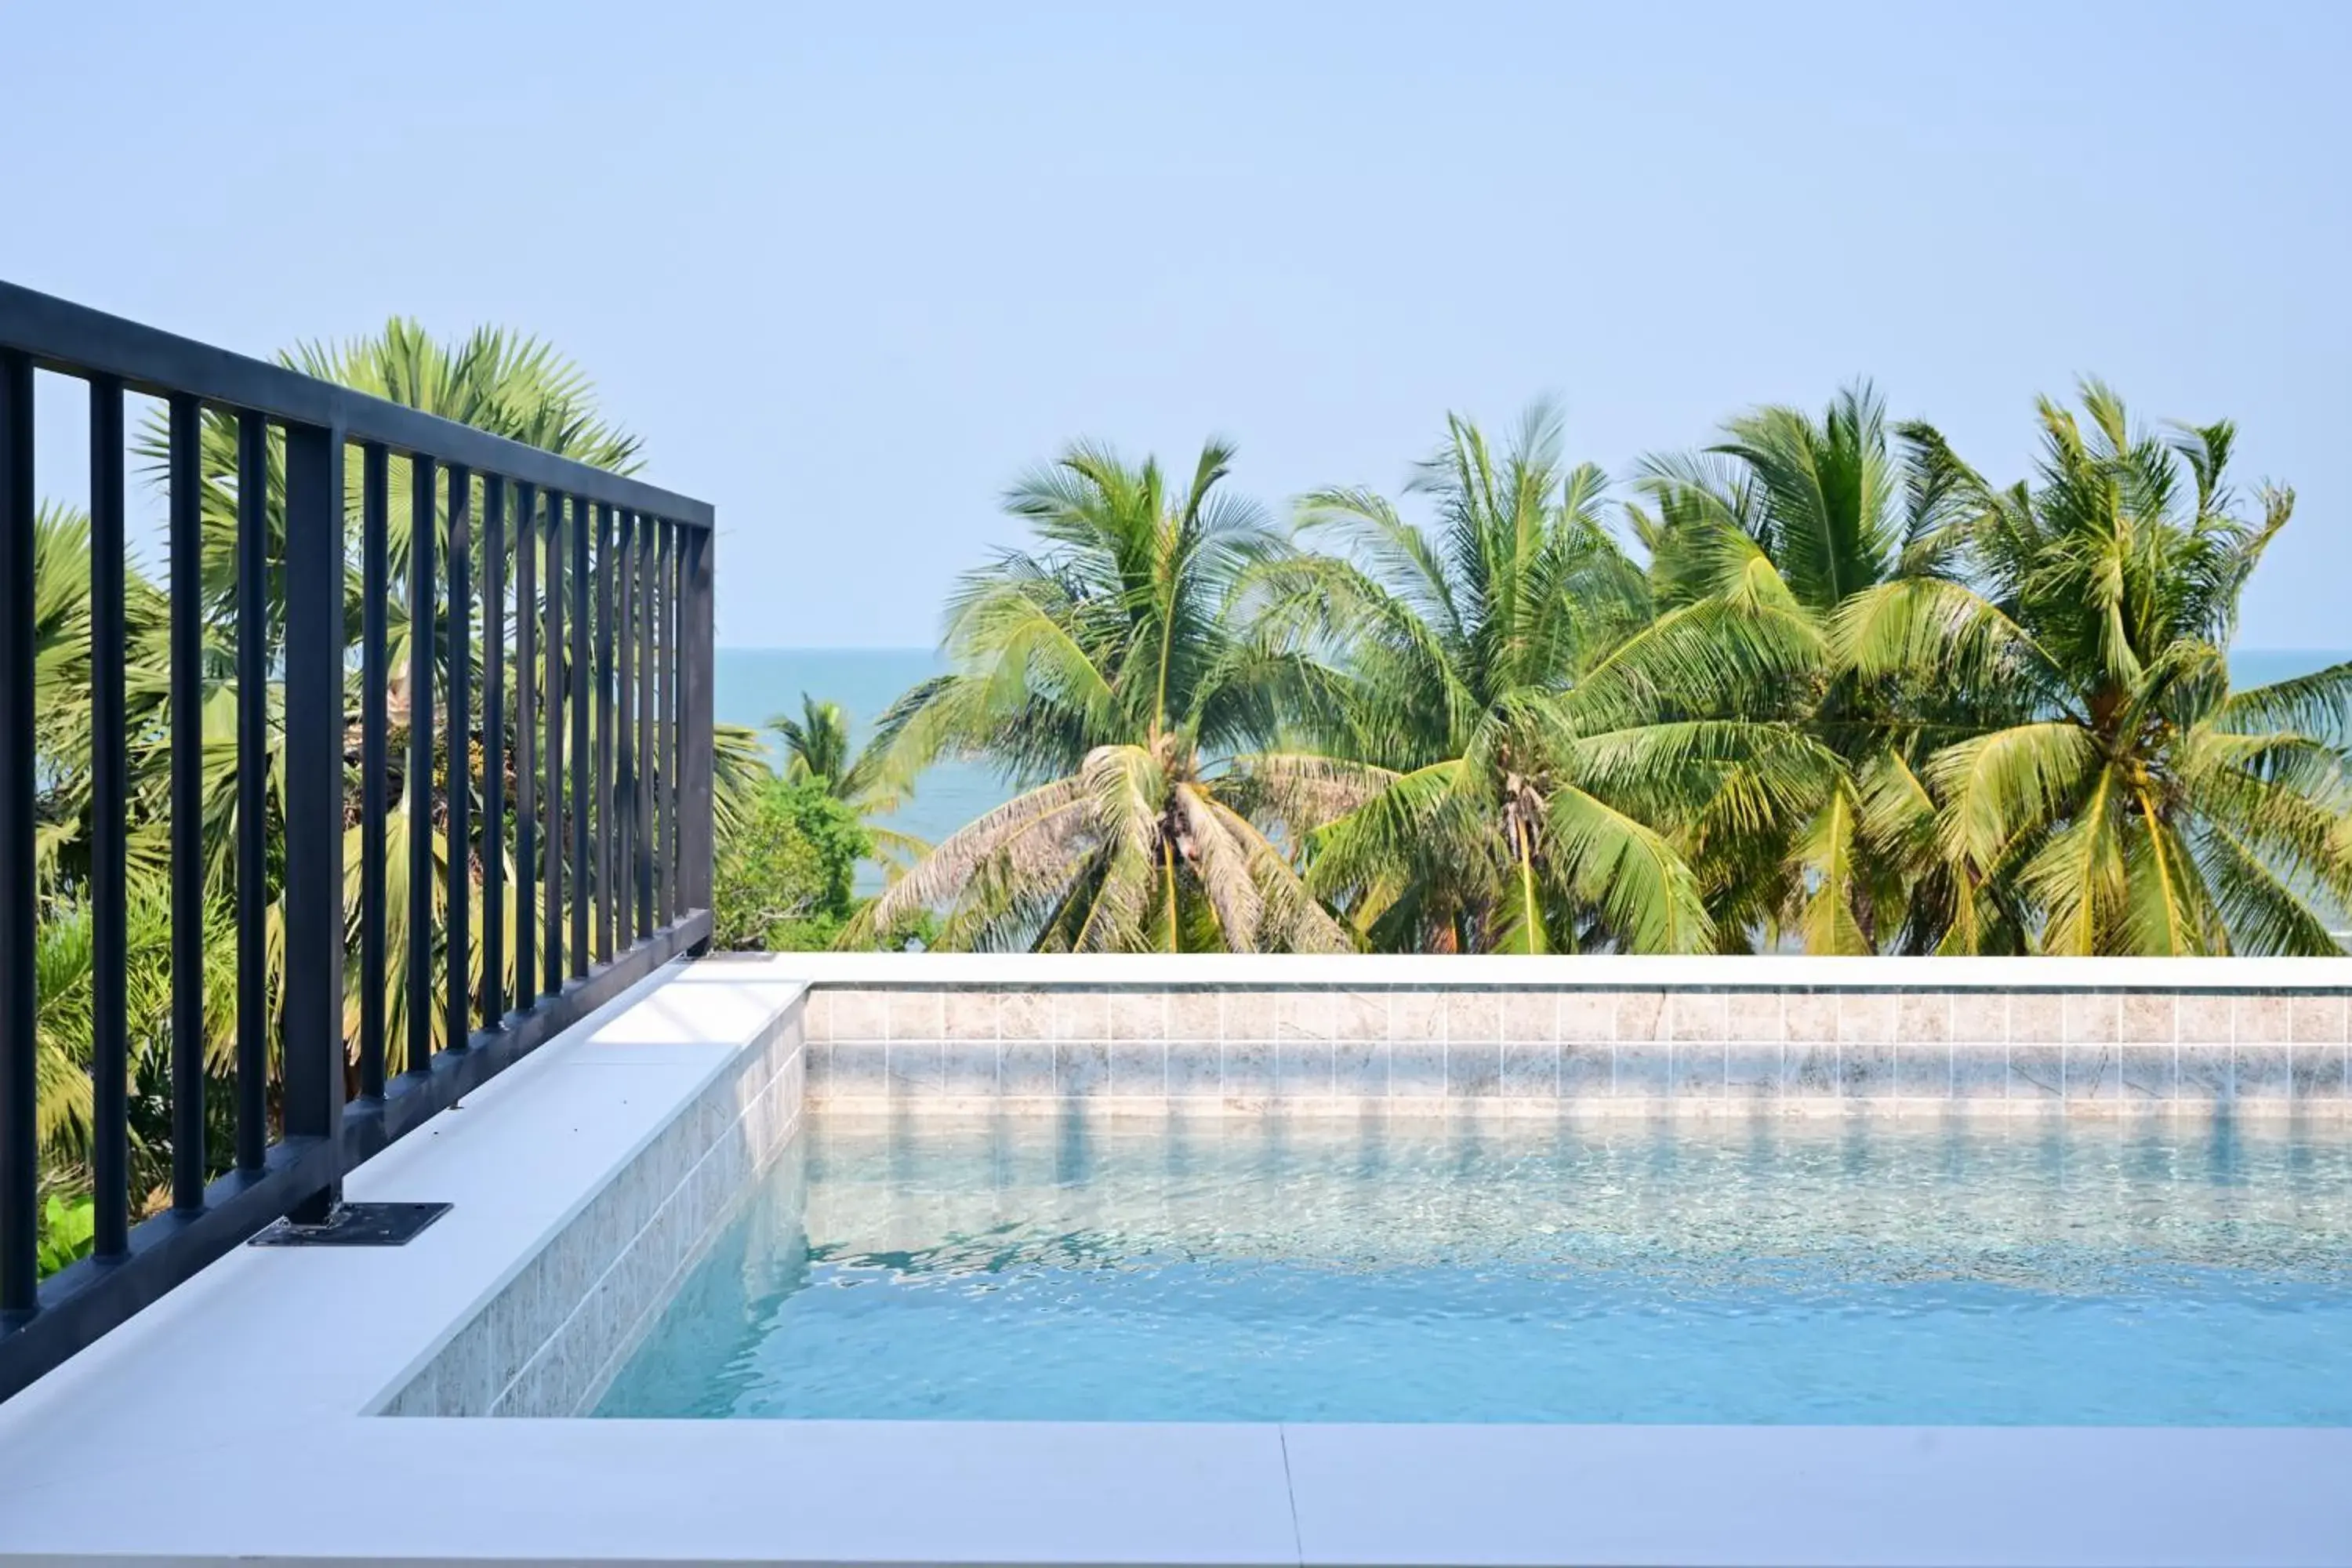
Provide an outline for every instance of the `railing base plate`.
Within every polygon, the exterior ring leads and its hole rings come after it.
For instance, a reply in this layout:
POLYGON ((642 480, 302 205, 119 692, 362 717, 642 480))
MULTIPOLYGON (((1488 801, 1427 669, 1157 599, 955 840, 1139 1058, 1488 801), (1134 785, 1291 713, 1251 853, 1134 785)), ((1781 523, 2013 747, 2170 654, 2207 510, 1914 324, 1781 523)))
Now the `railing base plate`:
POLYGON ((281 1219, 252 1237, 247 1244, 255 1247, 403 1247, 451 1209, 448 1203, 418 1202, 415 1203, 360 1203, 341 1205, 323 1224, 301 1225, 281 1219))

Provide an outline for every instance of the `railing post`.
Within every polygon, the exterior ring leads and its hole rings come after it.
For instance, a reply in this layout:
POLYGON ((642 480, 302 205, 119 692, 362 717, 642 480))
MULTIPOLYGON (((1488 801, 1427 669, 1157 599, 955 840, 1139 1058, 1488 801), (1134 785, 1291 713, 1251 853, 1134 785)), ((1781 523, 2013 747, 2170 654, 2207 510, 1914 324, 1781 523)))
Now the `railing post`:
POLYGON ((37 1310, 36 1058, 35 684, 35 586, 34 384, 31 361, 22 354, 0 351, 0 1325, 27 1320, 37 1310))
MULTIPOLYGON (((713 753, 714 637, 713 599, 714 530, 691 527, 684 531, 679 591, 681 603, 679 658, 681 707, 680 877, 688 910, 711 910, 714 869, 714 757, 713 753)), ((707 939, 695 951, 708 951, 707 939)))
MULTIPOLYGON (((284 1131, 288 1140, 321 1139, 340 1146, 345 1096, 342 969, 345 924, 343 905, 344 587, 344 434, 341 428, 289 426, 286 443, 285 659, 285 919, 286 962, 283 1078, 284 1131)), ((291 1212, 298 1224, 321 1222, 340 1199, 341 1177, 291 1212)))

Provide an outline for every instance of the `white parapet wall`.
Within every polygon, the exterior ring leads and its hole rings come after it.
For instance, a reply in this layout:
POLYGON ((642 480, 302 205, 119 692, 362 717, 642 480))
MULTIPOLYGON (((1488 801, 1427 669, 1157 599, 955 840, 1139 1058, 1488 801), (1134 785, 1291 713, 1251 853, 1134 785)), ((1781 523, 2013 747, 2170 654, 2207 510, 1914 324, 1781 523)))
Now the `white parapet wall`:
POLYGON ((1518 1115, 1942 1113, 2109 1115, 2153 1110, 2330 1116, 2346 1112, 2352 960, 2160 960, 1504 957, 806 955, 774 961, 813 984, 807 1016, 811 1102, 842 1111, 968 1111, 1082 1109, 1117 1114, 1362 1114, 1374 1111, 1518 1115))

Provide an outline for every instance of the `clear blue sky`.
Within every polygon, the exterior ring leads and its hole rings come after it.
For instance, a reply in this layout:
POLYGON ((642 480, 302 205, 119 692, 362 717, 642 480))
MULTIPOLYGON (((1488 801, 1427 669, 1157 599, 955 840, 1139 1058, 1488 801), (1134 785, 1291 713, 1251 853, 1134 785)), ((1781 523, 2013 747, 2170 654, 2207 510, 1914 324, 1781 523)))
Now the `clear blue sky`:
POLYGON ((1643 451, 1699 442, 1722 416, 1761 400, 1822 401, 1844 377, 1874 375, 1896 413, 1937 418, 1981 468, 2015 478, 2031 453, 2031 398, 2099 372, 2146 416, 2240 419, 2243 476, 2294 481, 2299 515, 2250 594, 2245 644, 2349 645, 2352 184, 2352 8, 2331 5, 1479 5, 938 7, 640 5, 108 6, 22 3, 0 8, 7 89, 0 175, 0 276, 248 352, 371 329, 397 310, 450 334, 487 321, 544 334, 592 371, 612 412, 647 439, 651 476, 719 508, 721 641, 738 645, 927 643, 950 577, 1011 535, 994 499, 1019 469, 1081 434, 1183 461, 1212 430, 1240 441, 1240 483, 1271 502, 1320 482, 1395 483, 1454 408, 1502 426, 1539 392, 1564 400, 1574 449, 1621 473, 1643 451))

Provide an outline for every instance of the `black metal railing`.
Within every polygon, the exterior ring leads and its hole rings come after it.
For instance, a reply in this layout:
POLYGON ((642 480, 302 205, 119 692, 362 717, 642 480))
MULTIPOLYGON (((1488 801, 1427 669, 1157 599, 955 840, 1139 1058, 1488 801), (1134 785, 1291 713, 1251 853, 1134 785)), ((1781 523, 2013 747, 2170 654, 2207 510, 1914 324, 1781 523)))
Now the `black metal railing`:
POLYGON ((5 1398, 277 1218, 319 1223, 338 1205, 344 1173, 667 960, 709 941, 712 836, 712 512, 706 504, 415 410, 0 282, 0 1398, 5 1398), (41 479, 35 465, 37 372, 82 382, 89 397, 89 589, 87 758, 43 753, 58 695, 37 684, 37 584, 41 479), (93 1227, 89 1256, 40 1279, 44 1063, 43 927, 68 901, 89 919, 87 1169, 93 1227), (164 686, 128 669, 125 405, 134 394, 163 404, 149 439, 165 506, 164 686), (168 880, 168 1026, 134 1043, 125 978, 140 962, 127 865, 142 844, 168 880), (142 1156, 169 1142, 168 1181, 133 1191, 133 1047, 151 1044, 142 1156), (220 1049, 222 994, 205 963, 223 917, 234 931, 234 1040, 220 1049), (391 481, 404 471, 410 500, 405 590, 392 581, 391 481), (224 615, 205 548, 231 528, 234 596, 224 615), (43 847, 82 823, 86 864, 43 847), (207 732, 205 707, 234 700, 232 733, 207 732), (404 680, 393 679, 394 616, 407 640, 404 680), (233 752, 234 790, 205 771, 233 752), (234 815, 227 850, 206 816, 234 815), (205 1103, 225 1074, 234 1103, 205 1103), (235 507, 207 521, 206 495, 235 507))

